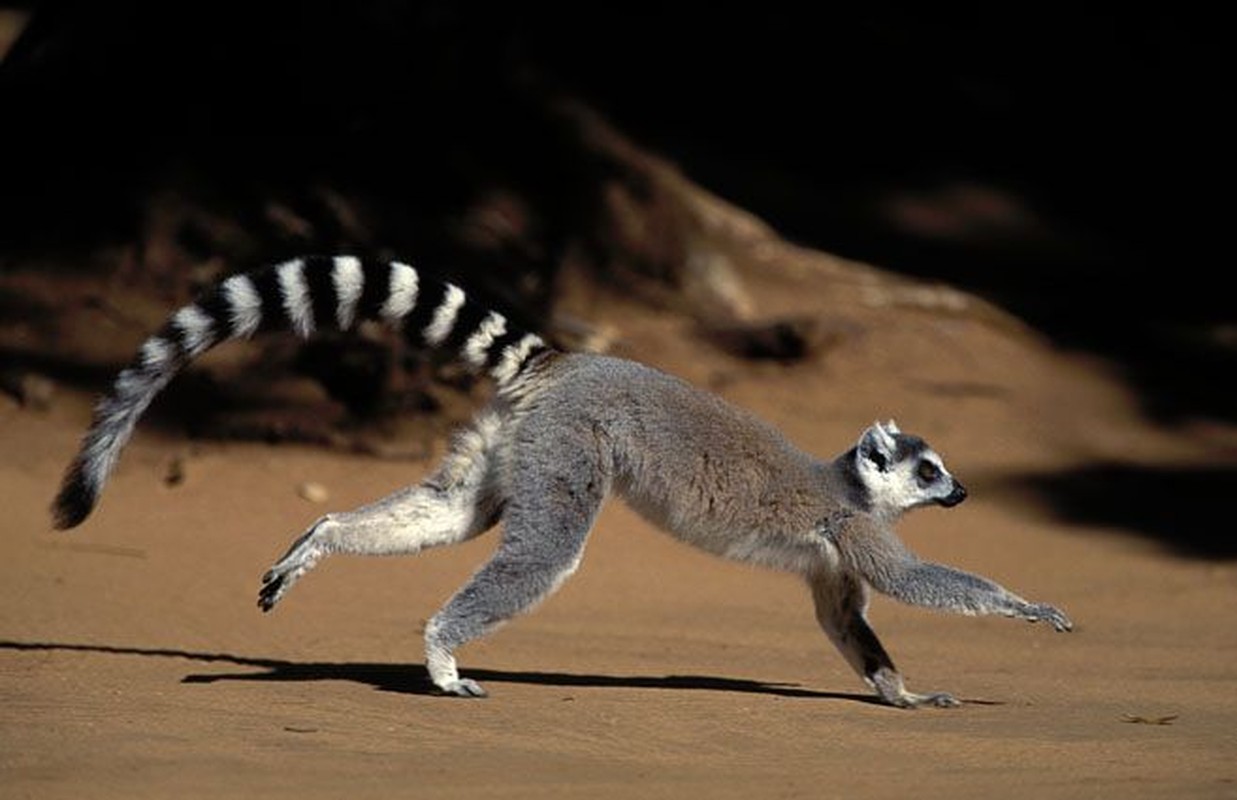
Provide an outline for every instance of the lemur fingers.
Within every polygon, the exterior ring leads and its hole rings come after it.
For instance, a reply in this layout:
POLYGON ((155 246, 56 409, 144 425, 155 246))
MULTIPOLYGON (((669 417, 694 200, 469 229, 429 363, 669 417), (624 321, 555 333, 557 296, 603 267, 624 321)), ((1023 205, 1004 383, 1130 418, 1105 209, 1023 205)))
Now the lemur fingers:
POLYGON ((1031 622, 1047 622, 1058 632, 1068 632, 1073 630, 1073 624, 1066 614, 1059 609, 1046 603, 1027 603, 1020 611, 1018 616, 1031 622))
POLYGON ((466 678, 458 678, 440 687, 435 687, 440 694, 464 698, 488 698, 488 692, 476 681, 466 678))
POLYGON ((922 707, 949 708, 959 707, 962 703, 951 694, 946 692, 917 693, 907 692, 894 704, 902 708, 918 708, 922 707))
POLYGON ((911 709, 922 707, 948 708, 960 706, 961 702, 952 695, 945 692, 915 693, 906 689, 900 674, 890 666, 877 668, 865 677, 886 703, 898 708, 911 709))
POLYGON ((300 578, 314 567, 325 553, 318 540, 317 533, 328 517, 322 517, 308 531, 296 540, 286 554, 262 576, 262 585, 259 591, 258 605, 265 612, 271 611, 275 605, 300 578))

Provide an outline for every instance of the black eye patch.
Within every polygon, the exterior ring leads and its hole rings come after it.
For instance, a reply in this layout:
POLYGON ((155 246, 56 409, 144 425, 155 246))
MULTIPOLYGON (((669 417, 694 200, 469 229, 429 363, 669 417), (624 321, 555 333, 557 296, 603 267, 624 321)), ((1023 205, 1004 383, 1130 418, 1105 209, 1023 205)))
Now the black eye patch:
POLYGON ((917 475, 919 479, 926 483, 931 483, 936 481, 940 476, 940 470, 934 463, 924 460, 919 462, 917 469, 917 475))

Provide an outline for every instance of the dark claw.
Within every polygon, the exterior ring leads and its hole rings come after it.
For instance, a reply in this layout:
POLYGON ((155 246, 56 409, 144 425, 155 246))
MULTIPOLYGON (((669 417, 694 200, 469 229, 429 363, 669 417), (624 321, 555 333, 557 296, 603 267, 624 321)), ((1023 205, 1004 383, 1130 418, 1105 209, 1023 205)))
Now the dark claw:
POLYGON ((272 610, 275 604, 275 599, 283 582, 282 580, 275 580, 266 583, 262 586, 259 592, 258 605, 264 613, 272 610))
POLYGON ((1058 632, 1068 632, 1073 630, 1073 623, 1062 611, 1048 604, 1038 603, 1031 606, 1032 611, 1031 622, 1045 622, 1049 624, 1058 632))

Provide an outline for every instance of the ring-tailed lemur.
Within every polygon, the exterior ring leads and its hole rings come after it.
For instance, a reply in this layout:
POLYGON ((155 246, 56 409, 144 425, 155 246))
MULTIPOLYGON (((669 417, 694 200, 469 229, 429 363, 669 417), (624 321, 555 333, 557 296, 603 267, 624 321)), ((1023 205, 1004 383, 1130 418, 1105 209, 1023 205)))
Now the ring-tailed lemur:
POLYGON ((910 693, 865 618, 869 586, 906 603, 970 614, 1003 614, 1071 630, 1069 618, 1051 605, 1028 602, 987 579, 916 558, 891 531, 896 518, 911 508, 931 504, 956 506, 967 494, 923 439, 902 433, 891 421, 866 428, 855 446, 834 460, 820 460, 793 447, 774 428, 716 397, 650 367, 612 357, 562 352, 470 299, 458 286, 429 279, 407 264, 319 256, 230 277, 173 314, 161 330, 147 340, 102 401, 53 507, 58 528, 76 527, 90 512, 137 420, 154 396, 192 359, 224 340, 285 328, 307 337, 319 329, 348 330, 363 320, 383 320, 420 345, 451 349, 468 365, 491 376, 497 387, 494 400, 456 440, 435 474, 369 506, 320 518, 263 577, 258 604, 267 612, 324 556, 336 553, 375 555, 407 554, 476 537, 502 520, 504 533, 494 555, 428 623, 425 633, 426 666, 441 693, 469 697, 485 696, 481 686, 457 673, 454 651, 546 598, 576 569, 599 507, 612 489, 650 520, 683 540, 718 555, 799 573, 809 583, 819 623, 853 668, 889 703, 900 707, 957 705, 949 693, 910 693))

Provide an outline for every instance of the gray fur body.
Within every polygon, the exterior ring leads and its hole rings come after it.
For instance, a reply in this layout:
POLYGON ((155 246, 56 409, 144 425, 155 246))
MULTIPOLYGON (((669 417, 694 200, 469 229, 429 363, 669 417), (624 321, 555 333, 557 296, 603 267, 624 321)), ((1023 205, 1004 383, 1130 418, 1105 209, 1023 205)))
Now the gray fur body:
MULTIPOLYGON (((547 388, 513 426, 513 439, 519 443, 536 435, 521 436, 522 431, 568 430, 581 453, 589 453, 589 473, 600 485, 610 486, 644 517, 684 541, 714 554, 782 569, 802 570, 820 549, 812 527, 831 508, 831 475, 820 463, 790 445, 776 429, 714 396, 696 389, 678 379, 631 361, 595 356, 568 355, 557 358, 546 370, 547 388)), ((530 460, 519 465, 533 474, 552 475, 565 442, 556 442, 528 455, 530 460)))
MULTIPOLYGON (((1052 606, 1030 603, 986 579, 916 558, 891 531, 902 512, 926 504, 956 505, 966 493, 924 441, 880 422, 864 431, 855 447, 833 460, 823 461, 793 447, 776 429, 714 396, 654 369, 623 359, 554 351, 529 334, 483 335, 485 323, 454 336, 450 323, 462 314, 463 293, 453 287, 438 300, 444 307, 426 309, 425 337, 458 344, 466 361, 489 370, 499 386, 494 400, 455 441, 441 467, 425 481, 355 511, 327 515, 318 520, 264 576, 258 604, 268 611, 323 557, 331 554, 398 555, 465 541, 502 522, 501 540, 493 556, 428 623, 425 634, 426 664, 435 687, 449 695, 484 696, 482 687, 458 674, 454 651, 530 608, 553 592, 577 568, 598 510, 607 495, 615 492, 646 518, 683 541, 719 556, 797 573, 807 580, 822 628, 857 672, 888 702, 901 707, 957 704, 948 693, 911 694, 866 620, 869 586, 907 603, 966 614, 1003 614, 1070 630, 1069 618, 1052 606)), ((118 387, 104 403, 57 503, 59 518, 72 524, 90 509, 129 429, 116 435, 109 420, 124 416, 127 426, 171 375, 161 373, 118 380, 118 387), (85 513, 71 507, 86 487, 85 513)), ((311 291, 282 283, 288 320, 306 317, 311 291)), ((190 357, 226 336, 188 347, 190 357)), ((389 310, 391 303, 377 296, 373 307, 389 310)))

